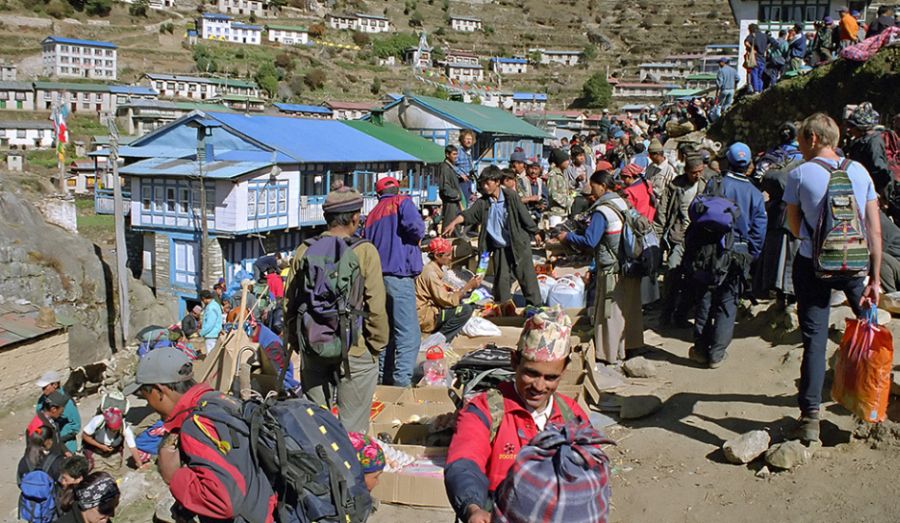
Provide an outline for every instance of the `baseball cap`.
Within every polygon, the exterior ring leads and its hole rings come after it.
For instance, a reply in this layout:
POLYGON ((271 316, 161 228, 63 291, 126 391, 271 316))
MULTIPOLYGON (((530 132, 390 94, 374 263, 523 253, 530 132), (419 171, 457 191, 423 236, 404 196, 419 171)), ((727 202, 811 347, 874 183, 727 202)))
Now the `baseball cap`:
POLYGON ((750 164, 751 158, 751 152, 749 147, 745 144, 741 142, 735 142, 727 149, 726 157, 730 164, 735 167, 742 168, 746 167, 750 164))
POLYGON ((60 391, 55 391, 45 397, 44 402, 45 405, 53 407, 64 407, 68 400, 68 397, 60 391))
POLYGON ((44 373, 35 383, 39 388, 43 388, 53 383, 60 382, 62 381, 62 375, 58 371, 52 370, 44 373))
POLYGON ((133 394, 143 385, 175 383, 190 380, 193 376, 192 372, 182 374, 178 371, 191 362, 187 355, 174 347, 161 347, 148 353, 139 361, 136 372, 135 381, 124 388, 125 396, 133 394))
POLYGON ((390 187, 399 187, 399 183, 397 179, 393 177, 388 176, 380 179, 376 182, 375 189, 377 193, 379 193, 390 187))

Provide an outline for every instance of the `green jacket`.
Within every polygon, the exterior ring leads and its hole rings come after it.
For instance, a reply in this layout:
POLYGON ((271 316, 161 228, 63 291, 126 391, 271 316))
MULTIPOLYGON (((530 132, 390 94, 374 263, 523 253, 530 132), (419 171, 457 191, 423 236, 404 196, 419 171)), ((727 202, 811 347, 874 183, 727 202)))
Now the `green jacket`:
MULTIPOLYGON (((70 398, 66 403, 61 417, 57 419, 57 424, 60 429, 60 439, 64 444, 68 451, 74 453, 77 451, 77 437, 81 430, 81 420, 79 412, 73 400, 70 398)), ((40 412, 46 397, 42 394, 38 399, 35 406, 35 411, 40 412)))
MULTIPOLYGON (((527 208, 515 191, 502 187, 505 198, 509 224, 510 242, 515 263, 531 263, 531 242, 538 229, 527 208)), ((461 213, 464 219, 464 225, 480 225, 478 249, 480 253, 488 250, 488 237, 486 224, 490 207, 489 197, 483 195, 467 209, 461 213)))
POLYGON ((550 169, 547 184, 549 200, 549 214, 553 216, 567 216, 571 207, 574 198, 570 190, 568 182, 564 174, 558 167, 555 166, 550 169))

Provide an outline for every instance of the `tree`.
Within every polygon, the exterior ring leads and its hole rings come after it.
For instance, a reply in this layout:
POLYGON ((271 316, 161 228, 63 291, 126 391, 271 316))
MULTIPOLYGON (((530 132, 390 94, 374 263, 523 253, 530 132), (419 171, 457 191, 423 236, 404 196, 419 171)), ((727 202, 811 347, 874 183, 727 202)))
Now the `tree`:
POLYGON ((278 87, 279 75, 278 71, 272 63, 264 62, 258 69, 254 79, 261 88, 266 91, 269 97, 274 97, 277 92, 278 87))
POLYGON ((303 80, 305 85, 312 90, 323 89, 327 79, 327 74, 321 69, 316 68, 311 70, 305 74, 303 80))
POLYGON ((528 61, 532 64, 536 65, 541 63, 542 55, 540 51, 533 51, 528 54, 528 61))
POLYGON ((313 38, 320 38, 324 36, 325 32, 325 27, 322 23, 317 23, 311 25, 308 30, 309 36, 313 38))
POLYGON ((199 45, 194 48, 193 56, 197 70, 201 72, 214 73, 218 71, 218 66, 214 59, 210 55, 208 50, 204 45, 199 45))
POLYGON ((409 24, 412 27, 422 27, 424 22, 424 18, 422 14, 418 11, 414 11, 410 17, 409 24))
POLYGON ((136 16, 146 17, 149 9, 149 0, 135 0, 135 2, 129 5, 129 15, 138 17, 136 16))
POLYGON ((418 46, 418 38, 415 34, 409 33, 397 33, 385 38, 375 39, 372 43, 373 54, 379 58, 386 58, 393 56, 402 59, 404 52, 407 48, 418 46))
POLYGON ((112 7, 112 0, 86 0, 84 10, 87 14, 97 16, 107 16, 110 14, 112 7))
POLYGON ((373 95, 377 95, 380 93, 381 89, 381 82, 380 78, 376 77, 377 78, 374 78, 370 86, 370 91, 373 95))
POLYGON ((249 22, 252 23, 256 23, 257 19, 255 13, 251 12, 249 16, 249 22))
POLYGON ((366 33, 357 31, 353 33, 352 38, 354 44, 360 47, 364 47, 370 44, 370 36, 366 33))
POLYGON ((592 75, 584 84, 582 90, 582 96, 588 108, 604 108, 608 106, 612 96, 612 88, 606 78, 604 73, 598 73, 592 75))
POLYGON ((585 62, 593 61, 597 56, 597 50, 595 46, 589 44, 585 46, 582 52, 582 56, 585 62))
POLYGON ((437 86, 431 95, 434 99, 435 98, 446 100, 450 100, 450 92, 445 88, 441 86, 437 86))
POLYGON ((289 53, 283 52, 276 55, 274 62, 276 67, 282 68, 287 71, 293 70, 294 66, 294 61, 292 56, 289 53))

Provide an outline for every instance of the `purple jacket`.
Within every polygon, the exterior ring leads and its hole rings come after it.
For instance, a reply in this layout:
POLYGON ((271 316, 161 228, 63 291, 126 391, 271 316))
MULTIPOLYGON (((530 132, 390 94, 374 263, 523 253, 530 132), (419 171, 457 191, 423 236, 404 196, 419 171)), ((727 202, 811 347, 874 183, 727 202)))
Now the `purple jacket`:
POLYGON ((374 244, 380 256, 384 274, 397 277, 415 277, 423 270, 423 263, 419 244, 424 235, 425 225, 419 211, 409 196, 403 195, 383 195, 366 218, 365 237, 374 244))

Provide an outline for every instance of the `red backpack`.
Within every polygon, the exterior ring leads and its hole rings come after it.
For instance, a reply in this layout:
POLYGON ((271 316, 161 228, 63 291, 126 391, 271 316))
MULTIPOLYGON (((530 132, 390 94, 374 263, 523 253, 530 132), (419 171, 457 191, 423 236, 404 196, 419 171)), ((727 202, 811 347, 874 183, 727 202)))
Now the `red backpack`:
POLYGON ((887 159, 889 168, 892 174, 893 179, 900 181, 900 138, 896 132, 892 130, 885 130, 882 134, 882 138, 884 142, 887 159))

